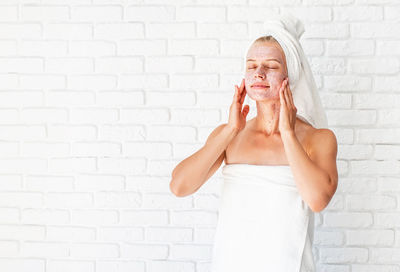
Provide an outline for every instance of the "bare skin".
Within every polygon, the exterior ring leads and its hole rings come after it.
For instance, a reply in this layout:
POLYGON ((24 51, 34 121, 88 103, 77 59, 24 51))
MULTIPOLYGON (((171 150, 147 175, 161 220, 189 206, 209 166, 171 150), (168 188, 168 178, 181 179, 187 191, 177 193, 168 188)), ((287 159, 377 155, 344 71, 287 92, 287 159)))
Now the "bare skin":
MULTIPOLYGON (((224 161, 226 164, 241 163, 264 165, 289 165, 285 152, 279 128, 280 99, 279 90, 283 81, 287 76, 287 69, 285 56, 280 46, 272 42, 261 44, 252 44, 247 55, 245 79, 241 81, 241 86, 236 86, 239 91, 239 95, 240 107, 247 93, 253 100, 257 101, 257 116, 251 120, 247 121, 245 126, 232 141, 227 147, 224 161), (268 86, 266 89, 252 87, 253 84, 260 84, 268 86)), ((308 145, 309 135, 316 129, 296 117, 295 133, 304 149, 308 150, 308 145)), ((231 123, 232 126, 244 127, 236 121, 231 123)))
POLYGON ((176 196, 185 196, 196 192, 217 170, 223 161, 227 164, 284 165, 290 165, 299 192, 304 200, 314 212, 320 212, 326 207, 336 191, 338 178, 336 162, 337 148, 337 142, 334 133, 328 129, 317 129, 296 117, 296 109, 288 83, 286 61, 283 51, 278 44, 271 42, 254 44, 248 51, 247 60, 251 59, 246 66, 246 74, 240 86, 235 86, 235 92, 230 110, 228 123, 218 126, 209 136, 203 148, 177 165, 174 170, 170 187, 176 196), (247 104, 243 108, 243 102, 247 92, 257 105, 257 116, 249 121, 245 120, 250 108, 247 104), (257 88, 252 84, 260 84, 266 87, 257 88))

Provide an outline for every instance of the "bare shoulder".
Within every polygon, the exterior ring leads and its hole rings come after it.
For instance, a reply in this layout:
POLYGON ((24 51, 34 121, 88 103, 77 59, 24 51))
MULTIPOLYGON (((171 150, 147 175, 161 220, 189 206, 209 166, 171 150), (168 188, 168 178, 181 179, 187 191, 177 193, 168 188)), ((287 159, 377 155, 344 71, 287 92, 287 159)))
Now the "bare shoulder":
POLYGON ((310 153, 321 152, 332 153, 336 153, 337 151, 337 139, 333 131, 329 129, 325 128, 321 129, 313 129, 310 134, 310 146, 309 144, 310 153))
POLYGON ((206 142, 207 143, 212 139, 223 129, 225 129, 223 128, 227 126, 227 124, 225 123, 218 125, 210 134, 207 139, 206 142))

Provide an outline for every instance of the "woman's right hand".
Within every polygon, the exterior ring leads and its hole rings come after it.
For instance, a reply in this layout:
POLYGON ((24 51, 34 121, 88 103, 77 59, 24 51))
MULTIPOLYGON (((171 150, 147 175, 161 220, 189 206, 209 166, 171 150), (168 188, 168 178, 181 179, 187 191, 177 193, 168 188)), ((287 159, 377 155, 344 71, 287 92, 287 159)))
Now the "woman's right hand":
POLYGON ((245 105, 242 111, 242 106, 247 92, 245 86, 244 77, 239 88, 236 84, 235 87, 235 93, 233 99, 233 101, 230 107, 230 111, 229 115, 228 126, 235 130, 239 131, 243 129, 245 127, 247 114, 249 113, 249 105, 245 105))

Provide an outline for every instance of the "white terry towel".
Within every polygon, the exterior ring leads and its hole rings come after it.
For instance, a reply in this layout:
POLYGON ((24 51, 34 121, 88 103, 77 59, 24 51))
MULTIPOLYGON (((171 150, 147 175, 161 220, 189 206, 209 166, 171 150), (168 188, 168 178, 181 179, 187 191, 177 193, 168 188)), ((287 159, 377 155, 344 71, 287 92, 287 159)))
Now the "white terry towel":
POLYGON ((277 272, 315 272, 315 267, 312 253, 313 227, 314 215, 309 207, 302 199, 298 192, 290 166, 284 165, 277 165, 228 164, 223 166, 222 171, 224 178, 223 186, 221 192, 218 222, 214 242, 211 272, 241 272, 245 271, 258 272, 272 271, 277 272))
POLYGON ((288 69, 289 85, 293 95, 293 99, 297 110, 297 114, 299 118, 317 128, 328 128, 328 124, 326 114, 323 109, 316 84, 309 64, 299 40, 301 36, 305 31, 304 25, 298 18, 287 12, 282 12, 279 14, 272 12, 266 15, 267 19, 265 20, 262 28, 256 31, 255 37, 246 48, 245 55, 245 59, 250 46, 258 37, 272 35, 279 43, 285 54, 288 69))

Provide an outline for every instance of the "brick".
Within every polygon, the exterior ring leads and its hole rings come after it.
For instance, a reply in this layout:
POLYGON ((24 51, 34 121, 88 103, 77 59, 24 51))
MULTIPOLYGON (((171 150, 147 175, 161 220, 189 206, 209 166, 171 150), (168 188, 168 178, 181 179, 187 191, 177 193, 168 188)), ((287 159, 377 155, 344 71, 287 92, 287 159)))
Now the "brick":
POLYGON ((358 56, 370 56, 374 55, 375 45, 374 41, 359 39, 353 40, 330 40, 326 41, 327 45, 326 52, 327 56, 347 56, 351 57, 358 56))
POLYGON ((87 75, 83 76, 79 75, 73 76, 73 75, 68 77, 67 86, 69 88, 75 89, 94 90, 92 89, 99 90, 108 90, 112 89, 116 87, 117 81, 116 76, 106 75, 87 75))
POLYGON ((148 23, 146 26, 146 37, 151 39, 158 38, 172 38, 170 39, 179 38, 192 38, 196 37, 196 22, 178 22, 174 23, 174 22, 169 23, 168 21, 164 23, 148 23))
POLYGON ((339 145, 338 148, 338 158, 343 159, 353 160, 353 159, 357 160, 362 159, 368 159, 372 158, 373 152, 373 146, 371 145, 361 145, 353 144, 351 145, 339 145))
POLYGON ((98 73, 114 74, 129 73, 138 73, 143 72, 143 61, 141 57, 129 57, 123 56, 125 57, 118 57, 100 58, 95 60, 95 72, 98 73))
POLYGON ((49 272, 64 272, 68 271, 83 272, 94 272, 95 270, 95 262, 93 261, 89 261, 67 260, 63 261, 61 260, 48 260, 46 264, 46 271, 49 272))
POLYGON ((76 258, 117 258, 119 255, 120 250, 119 245, 115 244, 101 243, 81 243, 77 244, 71 244, 70 247, 70 253, 71 257, 76 258))
POLYGON ((61 208, 67 209, 70 208, 93 207, 93 197, 91 193, 85 193, 77 192, 65 193, 61 192, 59 193, 55 192, 53 193, 48 193, 44 196, 44 200, 46 207, 61 208))
POLYGON ((51 156, 68 156, 70 151, 70 145, 67 143, 51 143, 47 142, 39 143, 41 142, 36 142, 34 143, 23 143, 22 146, 21 150, 21 154, 25 156, 44 156, 42 157, 51 156))
POLYGON ((97 136, 97 130, 95 126, 91 125, 61 125, 53 124, 48 126, 48 131, 47 129, 48 136, 48 140, 62 141, 69 140, 74 141, 95 140, 97 136))
POLYGON ((355 92, 368 91, 372 88, 372 81, 370 77, 363 76, 343 75, 336 75, 332 76, 328 75, 324 75, 324 88, 328 90, 332 90, 336 92, 341 91, 355 92))
POLYGON ((11 57, 7 58, 2 58, 0 64, 0 73, 13 73, 11 72, 18 73, 33 73, 42 72, 44 67, 43 60, 40 58, 32 57, 26 58, 11 57))
MULTIPOLYGON (((118 223, 119 217, 118 212, 113 210, 73 210, 71 213, 71 223, 77 225, 93 226, 94 227, 100 226, 115 225, 118 223)), ((96 248, 93 244, 92 246, 93 250, 97 251, 101 251, 101 246, 96 248)), ((81 251, 77 245, 77 251, 81 252, 81 251)), ((108 257, 117 257, 112 254, 108 257)), ((80 256, 83 257, 85 256, 77 254, 76 257, 80 256)), ((115 248, 110 251, 115 252, 115 248)), ((96 254, 95 252, 92 254, 96 254)), ((90 257, 89 255, 86 257, 90 257)), ((94 255, 91 257, 95 257, 94 255)), ((75 255, 76 254, 70 254, 75 255)), ((102 256, 97 256, 100 257, 102 256)))
POLYGON ((21 222, 25 224, 43 224, 47 225, 52 224, 68 224, 69 222, 69 215, 68 211, 64 210, 44 209, 23 209, 21 215, 21 222))
POLYGON ((121 211, 121 219, 120 223, 124 225, 143 226, 164 226, 168 224, 169 224, 169 218, 168 211, 152 210, 133 210, 129 211, 121 211))
POLYGON ((380 230, 361 230, 353 231, 355 230, 350 230, 346 232, 347 240, 347 244, 351 246, 376 246, 380 247, 385 246, 389 246, 393 245, 394 241, 395 235, 393 230, 384 230, 378 229, 380 230))
POLYGON ((127 107, 131 106, 134 107, 140 105, 144 105, 144 97, 143 92, 135 91, 134 92, 128 91, 103 91, 97 93, 97 102, 96 104, 100 106, 114 106, 127 107))
POLYGON ((400 143, 400 129, 392 128, 380 128, 382 129, 376 128, 378 129, 370 128, 367 128, 363 129, 358 129, 356 135, 358 144, 359 143, 382 143, 387 144, 396 143, 400 143))
POLYGON ((69 54, 70 56, 81 57, 101 57, 115 55, 116 51, 116 46, 114 42, 101 41, 95 40, 97 41, 71 41, 69 44, 69 54))
POLYGON ((173 211, 171 214, 171 220, 174 225, 181 226, 211 226, 215 227, 217 222, 217 217, 218 217, 216 212, 198 211, 173 211))
POLYGON ((370 213, 350 212, 326 212, 324 215, 324 225, 328 227, 341 228, 362 228, 367 227, 372 225, 372 216, 370 213))
POLYGON ((55 158, 49 159, 49 169, 51 172, 58 173, 69 174, 77 172, 94 172, 96 168, 96 165, 95 158, 79 158, 73 157, 75 158, 55 158))
POLYGON ((198 30, 197 34, 199 38, 210 38, 229 39, 236 38, 234 39, 241 38, 247 38, 248 32, 246 24, 241 22, 239 23, 206 23, 208 22, 203 23, 199 22, 197 30, 198 30))
POLYGON ((369 175, 373 174, 378 175, 386 175, 395 174, 399 173, 400 169, 400 163, 397 161, 390 160, 386 161, 378 161, 369 160, 365 161, 351 161, 350 163, 352 171, 353 174, 362 175, 369 175))
POLYGON ((120 5, 107 5, 97 6, 93 5, 91 6, 73 6, 71 10, 71 19, 74 21, 78 21, 83 22, 87 21, 92 22, 100 22, 119 21, 122 19, 123 9, 120 5))
POLYGON ((151 73, 149 74, 126 75, 120 75, 119 78, 119 87, 122 88, 132 88, 133 85, 136 88, 151 89, 166 88, 168 85, 167 75, 163 74, 151 73))
POLYGON ((62 75, 21 75, 20 78, 20 88, 23 89, 30 89, 35 90, 50 89, 65 88, 66 86, 66 77, 62 75))
POLYGON ((56 192, 70 192, 74 190, 74 178, 70 176, 60 176, 40 175, 35 176, 25 176, 24 181, 25 189, 32 191, 40 191, 47 192, 45 191, 56 192))
POLYGON ((18 19, 18 6, 2 6, 0 12, 0 21, 5 21, 3 22, 12 21, 17 21, 18 19))
POLYGON ((69 7, 65 6, 33 6, 23 5, 21 8, 21 15, 23 20, 26 21, 66 21, 70 19, 69 12, 69 7))
POLYGON ((71 57, 67 58, 47 58, 45 65, 45 71, 49 73, 75 74, 90 73, 94 71, 94 64, 92 59, 86 58, 74 58, 71 57))
POLYGON ((174 195, 170 193, 165 194, 165 193, 148 193, 143 195, 142 205, 142 208, 151 209, 161 209, 165 208, 170 209, 188 209, 193 208, 192 198, 191 200, 190 198, 182 199, 178 198, 174 195))
POLYGON ((129 23, 98 23, 94 28, 94 38, 104 40, 114 40, 131 39, 144 38, 144 26, 140 23, 133 23, 127 22, 129 23))
POLYGON ((169 253, 169 245, 163 245, 141 244, 131 244, 123 243, 121 246, 121 257, 126 258, 150 259, 165 259, 168 257, 169 253))
MULTIPOLYGON (((155 21, 159 22, 160 21, 175 21, 176 19, 181 20, 176 14, 176 8, 172 6, 164 6, 160 5, 154 6, 134 6, 132 5, 125 8, 125 20, 142 21, 146 22, 150 21, 154 22, 155 21)), ((194 18, 189 19, 193 20, 194 18)))
POLYGON ((43 240, 45 236, 45 227, 43 226, 25 225, 0 225, 0 238, 6 240, 34 240, 36 241, 43 240))
POLYGON ((344 241, 344 235, 342 232, 338 231, 330 231, 316 230, 314 233, 314 243, 312 244, 319 246, 339 246, 343 245, 344 241))
POLYGON ((96 241, 96 228, 83 227, 67 226, 59 225, 61 226, 47 226, 46 240, 53 241, 60 241, 75 242, 92 241, 96 241))
POLYGON ((35 109, 26 109, 21 111, 21 121, 27 124, 33 124, 54 123, 66 123, 68 119, 68 111, 64 109, 46 108, 39 108, 35 109))
POLYGON ((338 263, 336 262, 342 263, 351 262, 349 263, 360 262, 366 262, 368 259, 368 249, 366 248, 358 248, 354 247, 352 248, 320 248, 320 254, 321 258, 320 260, 325 263, 338 263))
POLYGON ((20 258, 16 259, 1 259, 0 262, 0 267, 6 271, 27 271, 32 270, 36 272, 45 272, 45 260, 35 259, 29 259, 20 258))
POLYGON ((393 22, 381 22, 377 23, 367 22, 363 22, 361 23, 352 23, 350 27, 350 33, 352 37, 359 38, 371 38, 375 39, 386 38, 394 38, 399 37, 400 33, 400 29, 396 26, 397 24, 393 22))
POLYGON ((302 38, 330 38, 328 39, 335 38, 348 38, 350 33, 348 24, 344 23, 337 23, 333 24, 325 23, 315 23, 310 25, 308 25, 306 30, 302 36, 302 38))
POLYGON ((177 244, 179 245, 172 245, 171 250, 171 254, 172 258, 176 259, 187 260, 207 260, 211 258, 212 256, 212 246, 206 245, 181 245, 177 244))
POLYGON ((145 237, 143 228, 127 227, 101 227, 98 232, 98 236, 100 241, 115 242, 129 242, 144 241, 144 237, 145 237))
POLYGON ((356 22, 361 21, 365 21, 369 22, 374 21, 379 21, 383 20, 383 6, 351 6, 349 7, 333 7, 333 17, 335 21, 356 22))
POLYGON ((395 209, 397 207, 397 203, 396 198, 392 196, 380 195, 371 196, 357 195, 348 195, 346 199, 346 202, 348 209, 353 210, 367 210, 371 211, 380 210, 384 210, 386 211, 395 209))
POLYGON ((147 262, 143 261, 97 261, 96 270, 96 272, 120 271, 132 271, 143 272, 148 271, 147 268, 147 262))
POLYGON ((133 141, 137 140, 140 141, 145 140, 145 132, 143 126, 137 125, 104 125, 99 127, 99 134, 98 139, 100 140, 115 141, 133 141))
POLYGON ((400 72, 400 61, 396 59, 380 57, 378 60, 373 58, 369 59, 348 59, 348 71, 352 73, 365 74, 394 74, 400 72))
POLYGON ((174 228, 159 227, 157 228, 153 227, 149 227, 145 229, 146 241, 157 242, 189 242, 193 241, 193 229, 189 228, 178 228, 174 227, 174 228))
MULTIPOLYGON (((18 224, 20 221, 20 212, 19 208, 0 208, 0 223, 1 221, 3 225, 6 224, 18 224)), ((0 234, 1 232, 1 227, 0 229, 0 234)), ((7 239, 9 239, 8 237, 7 239)))
POLYGON ((343 126, 350 125, 371 125, 375 124, 377 118, 376 115, 377 115, 375 110, 346 110, 340 109, 342 110, 326 110, 326 112, 330 125, 339 125, 343 126))
POLYGON ((118 119, 118 110, 116 109, 98 108, 83 108, 81 109, 72 109, 70 112, 70 121, 74 123, 85 123, 83 124, 91 123, 91 124, 95 123, 99 123, 103 124, 106 123, 113 123, 117 121, 118 119))
POLYGON ((45 39, 51 39, 72 40, 87 40, 92 39, 93 35, 93 26, 89 23, 50 23, 45 25, 43 30, 45 39))
POLYGON ((40 24, 41 23, 28 23, 24 22, 26 23, 1 23, 0 26, 0 39, 37 39, 41 38, 42 32, 42 28, 40 24))
POLYGON ((110 191, 119 191, 123 190, 124 186, 124 177, 119 175, 106 175, 77 175, 75 185, 77 190, 82 191, 99 191, 103 190, 110 191))
POLYGON ((95 94, 91 92, 87 91, 77 91, 70 90, 66 91, 54 91, 46 92, 46 98, 45 96, 46 105, 57 106, 80 106, 84 105, 86 106, 91 105, 95 105, 95 94))
POLYGON ((117 143, 107 142, 87 142, 85 143, 73 143, 71 147, 71 154, 74 156, 108 156, 117 155, 121 154, 121 148, 122 150, 121 144, 117 143))

